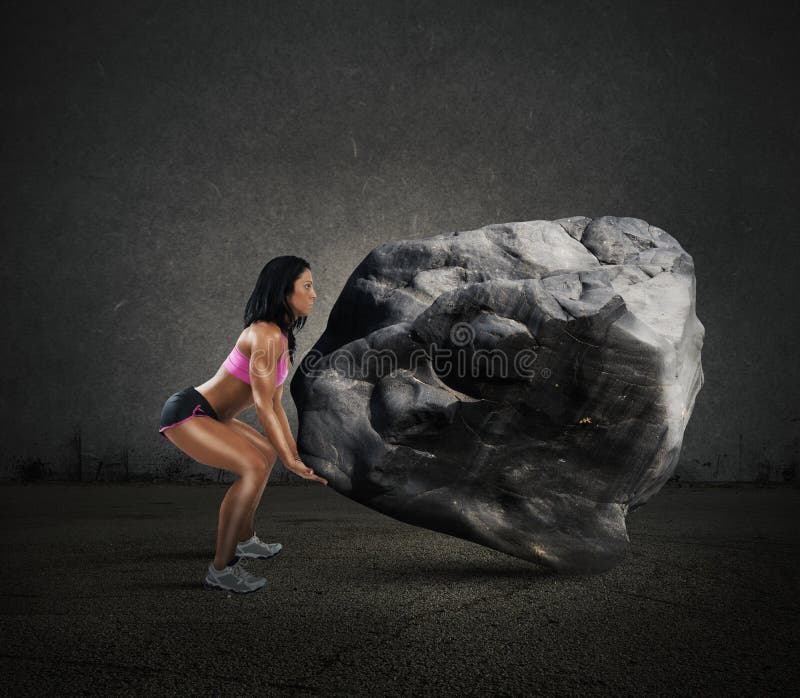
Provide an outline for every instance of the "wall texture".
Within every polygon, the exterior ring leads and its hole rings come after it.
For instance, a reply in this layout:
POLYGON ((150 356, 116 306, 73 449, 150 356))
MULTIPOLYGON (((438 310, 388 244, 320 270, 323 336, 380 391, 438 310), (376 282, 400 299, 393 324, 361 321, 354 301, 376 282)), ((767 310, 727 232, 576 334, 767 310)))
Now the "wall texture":
MULTIPOLYGON (((698 316, 706 329, 703 363, 706 381, 687 429, 678 477, 685 480, 790 480, 797 477, 800 447, 797 298, 798 236, 794 234, 798 147, 793 100, 797 10, 777 10, 764 3, 734 9, 730 3, 680 2, 658 7, 632 2, 319 2, 129 2, 7 6, 2 177, 4 367, 0 397, 3 431, 0 477, 108 478, 147 476, 216 478, 218 471, 189 461, 157 433, 161 404, 173 391, 207 380, 228 353, 240 330, 243 307, 262 265, 276 254, 298 254, 311 262, 319 299, 299 340, 299 359, 324 329, 329 310, 353 267, 383 241, 475 228, 491 222, 607 215, 640 217, 676 236, 696 261, 698 316)), ((297 418, 287 389, 284 402, 294 429, 297 418)), ((252 409, 241 417, 256 426, 252 409)))

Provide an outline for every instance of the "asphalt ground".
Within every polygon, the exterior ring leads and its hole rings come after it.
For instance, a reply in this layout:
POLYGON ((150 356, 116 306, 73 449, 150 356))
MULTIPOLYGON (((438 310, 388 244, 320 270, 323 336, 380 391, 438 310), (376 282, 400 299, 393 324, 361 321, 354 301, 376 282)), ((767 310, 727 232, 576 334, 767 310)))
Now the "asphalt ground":
POLYGON ((4 483, 0 485, 2 538, 2 651, 3 695, 599 695, 796 695, 798 680, 799 487, 668 485, 645 506, 628 514, 630 554, 622 564, 601 575, 569 577, 469 542, 395 521, 319 485, 267 487, 258 515, 256 531, 267 542, 281 542, 285 549, 271 560, 251 561, 247 567, 269 578, 266 588, 246 596, 202 589, 202 580, 214 553, 218 507, 228 485, 159 483, 4 483))

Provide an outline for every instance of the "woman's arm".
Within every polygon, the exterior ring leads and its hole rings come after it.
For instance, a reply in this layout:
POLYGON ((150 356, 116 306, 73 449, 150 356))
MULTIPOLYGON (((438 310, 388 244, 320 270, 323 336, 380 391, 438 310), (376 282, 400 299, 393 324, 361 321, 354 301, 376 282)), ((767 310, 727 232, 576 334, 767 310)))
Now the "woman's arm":
POLYGON ((304 464, 297 453, 297 447, 289 429, 288 421, 281 406, 275 408, 276 378, 276 369, 282 346, 280 330, 276 327, 263 326, 252 330, 250 365, 250 379, 257 416, 265 435, 273 446, 286 469, 306 479, 317 480, 327 485, 327 480, 315 474, 313 470, 304 464))
POLYGON ((296 443, 292 435, 287 416, 281 404, 279 403, 273 407, 274 413, 281 425, 285 439, 293 453, 294 457, 299 457, 296 443))
POLYGON ((252 342, 250 362, 250 378, 256 412, 264 434, 276 450, 278 456, 286 467, 291 470, 295 467, 296 445, 290 433, 282 407, 276 409, 274 397, 276 390, 276 368, 281 346, 281 336, 278 328, 265 327, 252 328, 252 342))
POLYGON ((283 347, 280 331, 276 328, 261 326, 253 329, 253 337, 250 354, 250 386, 253 390, 253 401, 256 407, 256 414, 266 437, 273 446, 286 469, 308 480, 316 480, 327 486, 328 480, 318 475, 300 459, 283 407, 280 403, 280 395, 283 391, 278 392, 277 408, 275 398, 275 378, 279 355, 283 347))
POLYGON ((283 383, 275 389, 273 400, 273 410, 280 423, 286 440, 296 457, 300 457, 289 425, 288 420, 282 405, 283 383))

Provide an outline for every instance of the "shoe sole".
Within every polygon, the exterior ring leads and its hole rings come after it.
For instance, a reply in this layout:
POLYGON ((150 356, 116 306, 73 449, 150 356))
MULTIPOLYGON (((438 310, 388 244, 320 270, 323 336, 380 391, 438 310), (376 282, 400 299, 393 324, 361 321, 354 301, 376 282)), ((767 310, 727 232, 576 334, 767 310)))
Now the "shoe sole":
POLYGON ((239 553, 237 549, 237 556, 242 558, 251 559, 269 559, 276 556, 282 552, 282 548, 275 553, 271 555, 259 555, 251 553, 239 553))
POLYGON ((229 592, 234 593, 243 594, 252 593, 258 591, 262 589, 266 586, 266 583, 258 587, 253 589, 249 589, 241 590, 228 588, 214 583, 209 582, 207 579, 203 581, 203 587, 207 590, 216 590, 229 592))

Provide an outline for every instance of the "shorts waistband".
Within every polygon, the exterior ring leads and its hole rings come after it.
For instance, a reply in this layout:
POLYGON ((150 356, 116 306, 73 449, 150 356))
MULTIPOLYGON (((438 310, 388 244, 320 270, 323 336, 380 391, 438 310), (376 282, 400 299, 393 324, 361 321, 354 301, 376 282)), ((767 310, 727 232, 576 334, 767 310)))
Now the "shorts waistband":
POLYGON ((180 392, 190 394, 199 402, 203 405, 203 408, 206 413, 219 421, 219 418, 217 414, 206 398, 193 387, 195 386, 188 386, 180 392))

